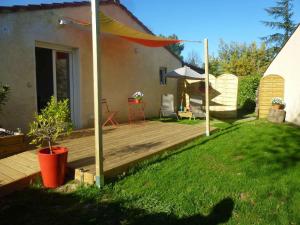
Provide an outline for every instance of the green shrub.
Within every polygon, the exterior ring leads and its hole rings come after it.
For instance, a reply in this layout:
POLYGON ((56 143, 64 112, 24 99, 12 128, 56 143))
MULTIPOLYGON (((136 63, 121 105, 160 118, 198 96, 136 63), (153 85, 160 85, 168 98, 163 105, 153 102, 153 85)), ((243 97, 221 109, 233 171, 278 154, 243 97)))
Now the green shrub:
POLYGON ((8 85, 3 85, 1 82, 0 85, 0 113, 2 110, 2 108, 6 103, 8 99, 8 96, 10 89, 8 85))
POLYGON ((261 76, 259 75, 248 75, 250 76, 240 77, 239 84, 238 103, 239 107, 245 112, 254 112, 256 104, 256 91, 259 85, 260 80, 261 76))
POLYGON ((47 141, 49 146, 50 153, 52 154, 52 146, 58 137, 60 135, 65 132, 68 134, 72 131, 72 124, 70 121, 70 113, 68 99, 61 101, 57 101, 55 97, 52 96, 46 107, 42 109, 41 114, 35 114, 35 120, 30 125, 30 130, 28 136, 34 137, 30 144, 36 144, 40 143, 41 144, 45 141, 47 141))

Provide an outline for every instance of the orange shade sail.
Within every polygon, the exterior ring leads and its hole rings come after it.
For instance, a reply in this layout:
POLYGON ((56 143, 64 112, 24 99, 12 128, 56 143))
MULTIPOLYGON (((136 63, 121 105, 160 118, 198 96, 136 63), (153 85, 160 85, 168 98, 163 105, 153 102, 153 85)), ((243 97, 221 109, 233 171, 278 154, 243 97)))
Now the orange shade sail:
MULTIPOLYGON (((124 24, 114 19, 107 16, 101 12, 100 13, 100 28, 101 32, 110 34, 118 36, 127 40, 133 42, 146 46, 151 47, 161 47, 182 42, 182 40, 172 39, 165 38, 156 36, 151 34, 140 31, 139 31, 124 24)), ((71 20, 71 22, 85 26, 90 26, 90 23, 76 20, 69 18, 65 18, 71 20)))

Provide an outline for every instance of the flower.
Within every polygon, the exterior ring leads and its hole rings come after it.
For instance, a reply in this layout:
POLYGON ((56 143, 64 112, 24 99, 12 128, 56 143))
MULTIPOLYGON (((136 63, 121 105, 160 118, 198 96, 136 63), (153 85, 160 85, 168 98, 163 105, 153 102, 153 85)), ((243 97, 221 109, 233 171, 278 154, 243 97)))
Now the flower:
POLYGON ((282 99, 283 98, 278 97, 274 97, 272 100, 272 105, 276 104, 281 105, 285 105, 285 104, 282 99))
POLYGON ((136 92, 131 96, 135 99, 141 100, 144 95, 141 91, 138 91, 136 92))

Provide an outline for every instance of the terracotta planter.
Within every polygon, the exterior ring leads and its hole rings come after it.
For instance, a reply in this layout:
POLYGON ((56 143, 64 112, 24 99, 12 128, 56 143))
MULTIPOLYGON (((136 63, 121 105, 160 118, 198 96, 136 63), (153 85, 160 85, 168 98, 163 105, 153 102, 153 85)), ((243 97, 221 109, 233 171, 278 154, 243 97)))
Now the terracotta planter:
POLYGON ((132 104, 138 104, 143 100, 132 98, 128 98, 128 102, 132 104))
POLYGON ((284 109, 284 105, 278 104, 272 104, 272 109, 279 110, 280 109, 284 109))
POLYGON ((40 165, 41 173, 44 186, 48 188, 55 188, 63 184, 66 172, 67 159, 68 153, 68 149, 63 147, 53 147, 53 152, 51 155, 49 148, 40 149, 38 152, 38 157, 40 165))

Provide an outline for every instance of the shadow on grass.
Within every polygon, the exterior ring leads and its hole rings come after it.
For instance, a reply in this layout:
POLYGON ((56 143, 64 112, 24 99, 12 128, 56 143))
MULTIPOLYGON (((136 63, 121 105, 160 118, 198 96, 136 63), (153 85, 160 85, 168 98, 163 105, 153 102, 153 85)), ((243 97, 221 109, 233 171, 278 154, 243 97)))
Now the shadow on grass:
POLYGON ((198 138, 190 143, 176 149, 167 151, 161 155, 155 156, 151 159, 142 162, 138 164, 132 168, 126 173, 116 178, 110 178, 108 181, 112 183, 118 180, 119 181, 128 176, 128 175, 132 175, 149 166, 153 164, 161 162, 184 152, 200 146, 203 145, 208 142, 218 138, 220 136, 228 134, 237 130, 238 130, 241 125, 242 124, 232 124, 234 125, 229 125, 225 127, 218 130, 213 131, 209 137, 204 137, 198 138))
POLYGON ((300 161, 300 128, 288 125, 276 124, 272 124, 265 121, 265 125, 264 129, 258 130, 257 135, 255 140, 250 140, 244 148, 248 150, 246 156, 251 159, 255 161, 259 166, 266 165, 272 166, 273 170, 283 170, 292 168, 298 165, 300 161))
POLYGON ((11 224, 17 225, 20 224, 24 225, 29 224, 41 224, 45 225, 52 224, 91 224, 116 225, 120 224, 137 225, 157 225, 161 224, 166 225, 201 225, 205 224, 210 225, 215 225, 226 222, 231 218, 234 207, 234 201, 230 198, 226 198, 217 203, 211 210, 209 215, 198 214, 181 218, 171 213, 157 212, 149 212, 143 209, 129 207, 127 202, 109 201, 104 195, 95 188, 83 188, 80 190, 72 193, 64 194, 50 191, 46 191, 42 189, 29 189, 19 192, 0 200, 0 219, 2 225, 11 224))

